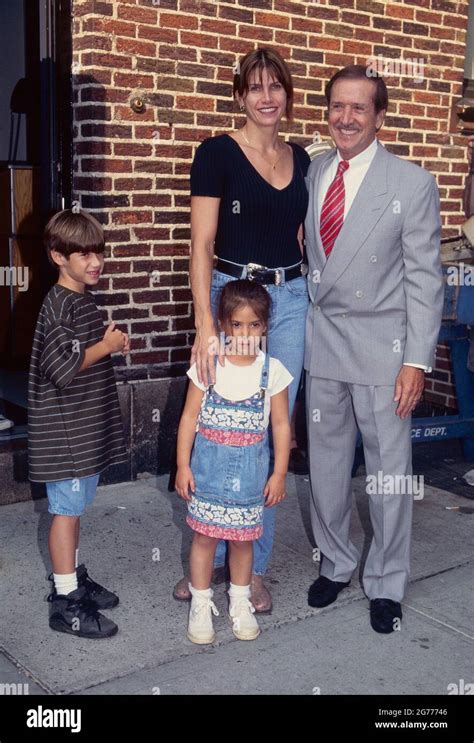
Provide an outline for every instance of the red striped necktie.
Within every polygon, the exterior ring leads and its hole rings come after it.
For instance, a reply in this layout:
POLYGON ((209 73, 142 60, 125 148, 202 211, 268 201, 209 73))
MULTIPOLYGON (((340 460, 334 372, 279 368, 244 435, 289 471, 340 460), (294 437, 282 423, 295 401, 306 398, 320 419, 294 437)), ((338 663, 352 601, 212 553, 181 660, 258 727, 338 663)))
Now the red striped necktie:
POLYGON ((349 167, 349 161, 341 160, 338 166, 336 175, 327 192, 322 207, 320 219, 320 234, 326 257, 329 257, 344 221, 345 199, 344 173, 349 167))

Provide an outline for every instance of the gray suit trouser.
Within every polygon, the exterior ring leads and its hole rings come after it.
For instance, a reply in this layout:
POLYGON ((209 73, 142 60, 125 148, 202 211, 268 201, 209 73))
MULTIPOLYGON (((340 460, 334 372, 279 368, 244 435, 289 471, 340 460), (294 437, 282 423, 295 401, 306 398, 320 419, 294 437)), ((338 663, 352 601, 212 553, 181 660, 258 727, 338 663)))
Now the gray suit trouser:
MULTIPOLYGON (((306 403, 311 492, 311 519, 315 541, 321 552, 321 574, 333 581, 349 581, 359 561, 359 551, 350 539, 349 532, 352 503, 351 474, 358 426, 363 439, 367 475, 380 476, 411 476, 411 416, 403 420, 394 414, 398 404, 393 402, 394 386, 367 386, 310 376, 306 373, 306 403)), ((413 498, 408 486, 406 493, 399 484, 392 489, 385 479, 383 488, 378 487, 376 494, 370 494, 371 486, 367 488, 373 537, 363 573, 363 586, 368 599, 386 598, 401 602, 408 582, 413 498)))

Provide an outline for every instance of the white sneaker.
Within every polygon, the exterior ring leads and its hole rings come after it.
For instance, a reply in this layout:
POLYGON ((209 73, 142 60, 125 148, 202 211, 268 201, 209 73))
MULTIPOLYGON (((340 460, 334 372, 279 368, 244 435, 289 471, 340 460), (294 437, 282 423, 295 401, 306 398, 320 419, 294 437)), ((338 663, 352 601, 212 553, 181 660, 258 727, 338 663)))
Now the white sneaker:
POLYGON ((229 612, 229 616, 232 622, 232 629, 236 638, 242 640, 254 640, 259 636, 260 632, 256 618, 254 617, 255 609, 250 600, 244 596, 231 600, 229 612))
POLYGON ((214 642, 216 636, 213 628, 212 615, 218 616, 219 613, 212 599, 213 593, 212 589, 209 589, 209 595, 202 595, 204 591, 198 591, 189 584, 189 588, 192 595, 191 605, 189 615, 187 636, 190 641, 196 644, 209 644, 214 642))
POLYGON ((0 413, 0 431, 9 429, 15 426, 14 422, 6 418, 2 415, 0 413))

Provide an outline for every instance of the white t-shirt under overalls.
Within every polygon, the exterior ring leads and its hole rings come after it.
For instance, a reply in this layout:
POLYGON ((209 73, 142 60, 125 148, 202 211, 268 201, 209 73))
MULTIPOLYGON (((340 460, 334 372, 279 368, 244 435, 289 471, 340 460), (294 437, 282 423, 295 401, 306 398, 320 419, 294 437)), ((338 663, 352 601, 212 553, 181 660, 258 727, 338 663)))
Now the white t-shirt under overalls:
MULTIPOLYGON (((260 378, 264 361, 264 353, 259 351, 255 361, 247 366, 238 366, 229 362, 226 357, 224 368, 217 362, 216 367, 216 381, 214 388, 217 393, 230 400, 240 400, 255 394, 259 389, 260 378)), ((286 368, 278 359, 270 357, 269 368, 269 379, 264 410, 264 419, 265 427, 268 427, 270 408, 270 398, 284 389, 292 382, 293 378, 286 368)), ((188 376, 199 389, 205 391, 207 387, 198 381, 196 367, 194 363, 187 372, 188 376)))

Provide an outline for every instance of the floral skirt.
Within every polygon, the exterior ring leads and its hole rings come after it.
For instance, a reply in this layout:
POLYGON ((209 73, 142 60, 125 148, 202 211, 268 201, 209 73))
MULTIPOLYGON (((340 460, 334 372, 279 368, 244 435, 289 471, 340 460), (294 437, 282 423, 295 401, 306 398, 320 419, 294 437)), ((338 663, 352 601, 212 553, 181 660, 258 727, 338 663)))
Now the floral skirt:
POLYGON ((191 461, 191 468, 195 481, 196 489, 188 506, 187 524, 195 531, 219 539, 239 541, 257 540, 262 535, 264 502, 263 491, 268 478, 269 460, 268 436, 258 443, 241 446, 231 446, 211 441, 198 432, 196 436, 191 461))

